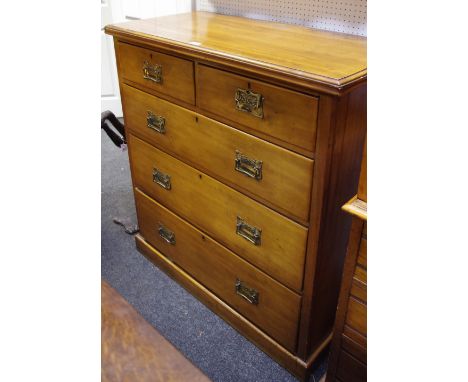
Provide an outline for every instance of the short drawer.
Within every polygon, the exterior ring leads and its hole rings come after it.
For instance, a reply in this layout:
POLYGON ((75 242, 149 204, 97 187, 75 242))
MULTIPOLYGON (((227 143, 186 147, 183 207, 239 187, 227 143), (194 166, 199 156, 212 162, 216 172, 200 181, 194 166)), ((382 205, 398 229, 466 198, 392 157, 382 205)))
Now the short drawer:
POLYGON ((366 365, 361 362, 357 359, 345 351, 341 350, 340 353, 338 363, 336 376, 338 381, 349 382, 363 382, 367 381, 367 369, 366 365))
POLYGON ((342 334, 341 337, 341 345, 343 349, 358 360, 365 364, 367 364, 367 351, 366 347, 363 347, 352 339, 344 334, 342 334))
POLYGON ((208 172, 221 180, 229 182, 253 194, 279 208, 281 212, 288 212, 303 221, 308 221, 313 170, 313 161, 307 158, 238 130, 156 97, 150 95, 134 88, 124 85, 122 89, 125 103, 126 128, 158 147, 192 163, 197 167, 208 172))
POLYGON ((227 303, 292 352, 295 350, 297 329, 301 297, 237 256, 220 244, 156 202, 137 189, 135 194, 141 234, 148 242, 227 303))
POLYGON ((193 61, 183 59, 135 46, 124 43, 118 43, 119 68, 121 77, 125 80, 131 81, 172 97, 191 104, 195 104, 194 79, 193 61))
POLYGON ((312 152, 315 148, 317 121, 318 98, 275 86, 269 84, 202 65, 197 65, 197 104, 200 108, 238 123, 258 132, 312 152))
POLYGON ((295 290, 301 291, 307 234, 308 230, 304 227, 270 209, 235 190, 159 150, 130 134, 129 138, 130 156, 132 167, 134 184, 157 201, 183 217, 191 223, 212 235, 215 239, 274 278, 295 290))
POLYGON ((349 297, 348 304, 346 316, 346 324, 361 334, 365 336, 367 335, 367 306, 353 297, 349 297))

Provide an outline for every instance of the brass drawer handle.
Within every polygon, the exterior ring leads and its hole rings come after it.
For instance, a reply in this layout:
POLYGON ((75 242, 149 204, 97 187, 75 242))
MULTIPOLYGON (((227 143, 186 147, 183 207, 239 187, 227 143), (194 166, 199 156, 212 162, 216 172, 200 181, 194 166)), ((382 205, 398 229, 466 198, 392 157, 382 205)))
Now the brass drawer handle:
POLYGON ((160 222, 160 225, 158 231, 159 235, 168 243, 172 245, 175 245, 176 241, 175 238, 175 234, 162 224, 160 222))
POLYGON ((152 129, 159 133, 164 134, 165 134, 166 131, 165 126, 165 118, 161 116, 158 116, 151 112, 152 111, 147 111, 147 127, 152 129))
POLYGON ((255 93, 250 90, 238 88, 235 93, 236 109, 242 111, 247 112, 258 118, 263 118, 263 102, 264 98, 260 93, 255 93))
POLYGON ((262 180, 262 164, 263 162, 259 160, 251 159, 241 153, 236 149, 235 162, 235 170, 240 172, 244 174, 257 180, 262 180))
POLYGON ((255 289, 247 287, 241 280, 237 279, 236 280, 235 285, 235 289, 236 293, 245 299, 250 303, 254 305, 258 305, 259 299, 259 293, 255 289))
POLYGON ((152 81, 156 83, 161 83, 162 81, 162 66, 158 64, 151 64, 150 62, 146 61, 145 61, 143 65, 143 78, 152 81))
POLYGON ((165 174, 156 168, 153 168, 153 182, 157 183, 159 185, 163 188, 167 190, 171 190, 171 179, 170 175, 165 174))
POLYGON ((238 216, 237 217, 236 233, 250 242, 257 246, 261 244, 261 236, 262 230, 256 227, 250 225, 246 223, 243 219, 238 216))

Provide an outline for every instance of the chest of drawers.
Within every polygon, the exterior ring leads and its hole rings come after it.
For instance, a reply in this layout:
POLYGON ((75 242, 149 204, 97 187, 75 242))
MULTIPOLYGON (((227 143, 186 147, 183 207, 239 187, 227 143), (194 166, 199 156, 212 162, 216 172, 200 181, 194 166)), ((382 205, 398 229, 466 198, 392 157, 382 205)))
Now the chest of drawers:
POLYGON ((343 210, 350 214, 353 218, 349 239, 335 324, 327 373, 327 382, 367 382, 367 166, 366 149, 363 156, 360 178, 356 196, 343 206, 343 210))
POLYGON ((106 33, 114 36, 115 47, 140 233, 136 238, 137 248, 214 311, 300 379, 306 379, 315 359, 330 342, 351 218, 339 209, 356 190, 366 125, 366 40, 362 38, 292 26, 199 12, 106 26, 106 33))

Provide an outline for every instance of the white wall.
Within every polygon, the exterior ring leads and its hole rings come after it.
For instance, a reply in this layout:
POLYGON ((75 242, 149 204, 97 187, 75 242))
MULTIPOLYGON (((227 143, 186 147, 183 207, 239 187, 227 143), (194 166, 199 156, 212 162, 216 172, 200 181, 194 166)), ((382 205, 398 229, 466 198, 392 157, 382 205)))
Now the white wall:
POLYGON ((196 9, 202 11, 207 11, 231 15, 242 16, 257 19, 274 21, 302 25, 308 27, 352 34, 366 36, 367 34, 367 0, 300 0, 294 1, 278 0, 196 0, 196 9))
POLYGON ((194 1, 190 0, 122 0, 123 12, 126 18, 131 19, 136 18, 141 19, 168 15, 173 14, 191 12, 194 7, 194 1))
POLYGON ((101 111, 110 110, 118 117, 122 117, 122 110, 118 82, 113 41, 112 37, 104 34, 103 27, 108 24, 117 23, 137 19, 142 19, 172 14, 189 12, 195 9, 195 0, 101 0, 101 111))

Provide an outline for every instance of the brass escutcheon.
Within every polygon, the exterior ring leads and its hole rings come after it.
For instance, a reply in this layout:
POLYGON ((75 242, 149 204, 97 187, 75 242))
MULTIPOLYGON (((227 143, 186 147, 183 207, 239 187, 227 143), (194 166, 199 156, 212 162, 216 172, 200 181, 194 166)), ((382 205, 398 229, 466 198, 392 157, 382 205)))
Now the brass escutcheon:
POLYGON ((237 110, 243 111, 249 113, 254 116, 259 118, 263 118, 263 102, 264 98, 261 94, 252 92, 251 90, 238 88, 235 93, 235 97, 234 97, 236 105, 237 110))
POLYGON ((162 66, 158 64, 153 64, 147 61, 144 61, 143 68, 143 78, 152 81, 156 83, 161 83, 162 81, 162 66))

